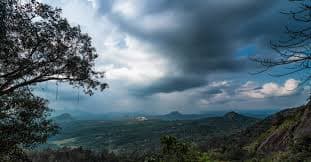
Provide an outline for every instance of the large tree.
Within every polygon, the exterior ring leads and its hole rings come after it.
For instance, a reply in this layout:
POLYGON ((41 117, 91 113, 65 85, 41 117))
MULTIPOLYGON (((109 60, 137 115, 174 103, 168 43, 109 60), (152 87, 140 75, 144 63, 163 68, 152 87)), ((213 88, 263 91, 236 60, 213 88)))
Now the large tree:
POLYGON ((0 89, 0 95, 9 93, 21 87, 32 85, 50 80, 67 81, 71 84, 75 84, 84 87, 86 93, 92 94, 92 90, 97 89, 102 90, 107 87, 107 83, 101 83, 98 79, 103 77, 103 73, 94 71, 93 67, 94 61, 97 57, 95 50, 92 46, 90 37, 86 34, 82 33, 79 27, 72 27, 67 20, 61 17, 61 10, 35 1, 25 2, 18 0, 2 0, 0 6, 1 10, 0 17, 0 89))
POLYGON ((303 79, 303 83, 310 81, 311 77, 311 29, 311 0, 290 0, 294 5, 291 10, 282 13, 289 16, 292 21, 285 28, 285 35, 282 40, 275 42, 271 42, 271 45, 278 55, 276 55, 269 57, 253 57, 252 59, 257 62, 261 64, 264 68, 261 72, 272 70, 277 67, 283 67, 287 70, 281 70, 284 72, 280 72, 271 75, 278 76, 282 76, 300 73, 303 79))
MULTIPOLYGON (((45 82, 52 80, 59 82, 66 82, 74 86, 78 86, 83 88, 86 94, 92 95, 95 90, 104 90, 108 85, 101 81, 104 75, 104 72, 98 72, 94 70, 94 62, 97 57, 96 51, 92 45, 90 37, 86 34, 81 32, 79 26, 71 26, 66 19, 61 16, 61 10, 32 0, 1 0, 0 3, 0 149, 0 157, 4 157, 9 161, 13 161, 14 155, 22 155, 22 148, 36 144, 45 142, 49 135, 55 133, 57 127, 47 118, 49 110, 47 106, 47 101, 34 95, 31 88, 38 83, 45 82)), ((0 162, 6 160, 0 158, 0 162)))

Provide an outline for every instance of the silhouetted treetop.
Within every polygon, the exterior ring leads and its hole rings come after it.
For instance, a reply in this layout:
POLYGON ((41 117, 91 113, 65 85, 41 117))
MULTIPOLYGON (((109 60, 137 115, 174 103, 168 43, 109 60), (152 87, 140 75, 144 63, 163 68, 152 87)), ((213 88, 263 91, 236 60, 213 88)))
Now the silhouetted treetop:
POLYGON ((276 51, 278 55, 269 57, 252 57, 252 60, 260 64, 265 68, 259 72, 264 72, 270 70, 275 67, 279 67, 281 66, 286 68, 286 71, 277 74, 273 74, 273 76, 283 76, 297 73, 301 73, 303 76, 303 83, 311 79, 311 72, 310 74, 311 66, 311 0, 290 0, 294 5, 291 10, 283 12, 281 13, 288 15, 292 20, 289 25, 285 26, 285 38, 276 42, 271 42, 272 49, 276 51))
POLYGON ((11 0, 4 0, 0 2, 0 95, 11 92, 21 87, 27 86, 46 81, 53 80, 68 82, 72 85, 84 87, 84 92, 91 95, 95 89, 103 90, 107 88, 107 84, 100 81, 104 74, 103 72, 98 72, 94 70, 94 61, 98 56, 92 44, 91 39, 87 34, 82 33, 79 26, 71 26, 66 19, 61 17, 61 10, 32 0, 27 1, 11 0))

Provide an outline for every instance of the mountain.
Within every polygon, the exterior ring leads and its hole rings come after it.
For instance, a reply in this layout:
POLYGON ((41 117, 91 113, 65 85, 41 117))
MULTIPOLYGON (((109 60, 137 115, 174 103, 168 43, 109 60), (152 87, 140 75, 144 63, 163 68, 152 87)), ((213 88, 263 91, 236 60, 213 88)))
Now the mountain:
POLYGON ((69 147, 76 147, 80 146, 91 149, 98 150, 106 149, 112 151, 125 153, 135 151, 150 151, 154 149, 159 149, 160 137, 166 135, 172 135, 182 140, 191 141, 195 143, 199 143, 215 136, 235 133, 259 121, 258 119, 245 116, 235 113, 229 113, 220 117, 210 117, 193 120, 188 120, 189 116, 186 120, 172 120, 182 118, 186 116, 178 112, 173 112, 166 115, 161 119, 171 119, 169 120, 152 119, 145 117, 149 120, 140 121, 132 119, 128 120, 113 121, 101 120, 76 120, 62 124, 62 130, 60 134, 49 139, 49 144, 58 147, 68 146, 69 147))
POLYGON ((53 120, 57 123, 71 122, 75 120, 69 113, 64 113, 62 114, 52 118, 52 120, 53 120))
POLYGON ((228 112, 230 113, 226 113, 224 116, 218 117, 211 117, 195 120, 192 122, 197 124, 195 125, 199 125, 203 126, 207 125, 214 130, 221 132, 222 133, 218 133, 217 136, 225 135, 229 133, 227 132, 237 132, 242 130, 256 123, 261 120, 256 118, 250 117, 236 113, 237 112, 228 112))
POLYGON ((183 120, 185 119, 187 115, 185 115, 181 113, 178 111, 174 111, 169 113, 168 114, 155 116, 151 117, 153 116, 149 117, 150 119, 154 119, 169 120, 183 120))
MULTIPOLYGON (((226 111, 221 110, 217 111, 210 111, 202 112, 198 114, 184 114, 178 111, 173 111, 169 113, 161 115, 151 115, 147 113, 137 112, 119 112, 97 113, 92 113, 84 111, 75 110, 76 111, 59 111, 54 115, 59 114, 65 114, 67 113, 74 117, 75 120, 103 120, 118 121, 134 119, 138 117, 145 117, 148 119, 154 119, 170 121, 175 120, 192 120, 205 118, 210 117, 218 117, 222 116, 228 112, 226 111)), ((263 119, 264 118, 276 112, 277 110, 264 109, 262 110, 239 110, 238 113, 246 116, 263 119)))
MULTIPOLYGON (((207 141, 202 148, 208 151, 212 150, 216 150, 220 148, 224 150, 240 150, 240 152, 244 152, 247 156, 263 158, 267 161, 299 161, 307 159, 311 160, 311 105, 306 105, 296 108, 286 109, 268 117, 261 121, 249 127, 242 131, 233 134, 233 135, 222 137, 216 137, 207 141)), ((227 116, 230 118, 236 114, 231 113, 227 116)), ((242 161, 247 159, 238 159, 242 161)), ((221 154, 225 154, 225 152, 221 152, 221 154)), ((241 154, 240 157, 244 157, 241 154)))
POLYGON ((171 112, 165 116, 178 117, 184 115, 182 114, 178 111, 174 111, 172 112, 171 112))
POLYGON ((178 111, 173 111, 167 114, 161 115, 147 116, 148 119, 154 119, 170 121, 179 120, 193 120, 205 118, 209 117, 218 116, 219 116, 219 114, 211 113, 195 114, 183 114, 178 111))

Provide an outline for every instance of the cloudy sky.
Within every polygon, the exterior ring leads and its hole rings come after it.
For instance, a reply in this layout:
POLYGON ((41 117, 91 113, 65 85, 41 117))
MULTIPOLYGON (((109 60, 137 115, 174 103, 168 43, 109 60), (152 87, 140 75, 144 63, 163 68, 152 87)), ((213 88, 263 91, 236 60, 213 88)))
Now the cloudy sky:
POLYGON ((80 25, 83 31, 89 33, 100 56, 96 63, 96 69, 107 71, 105 80, 111 87, 102 93, 98 92, 92 97, 83 95, 81 90, 71 88, 66 85, 57 86, 53 83, 43 84, 38 87, 37 93, 48 98, 50 102, 50 106, 58 111, 83 111, 100 113, 111 112, 131 112, 164 113, 176 110, 186 113, 194 113, 218 110, 244 110, 277 109, 300 105, 305 102, 306 87, 298 87, 301 78, 297 76, 289 76, 278 78, 271 77, 267 74, 250 75, 259 70, 258 66, 249 60, 249 56, 256 55, 262 56, 276 54, 269 48, 269 41, 281 39, 284 32, 284 26, 291 23, 290 19, 279 12, 293 7, 285 0, 260 1, 256 0, 236 0, 232 1, 216 0, 81 0, 41 0, 44 2, 63 9, 63 16, 67 18, 72 25, 80 25), (59 93, 57 99, 55 94, 58 88, 59 93))

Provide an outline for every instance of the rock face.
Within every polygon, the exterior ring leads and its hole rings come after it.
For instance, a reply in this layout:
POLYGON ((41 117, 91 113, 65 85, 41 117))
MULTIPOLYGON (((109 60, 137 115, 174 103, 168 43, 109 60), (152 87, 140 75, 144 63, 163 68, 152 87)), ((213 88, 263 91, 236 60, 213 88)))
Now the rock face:
MULTIPOLYGON (((289 109, 281 112, 269 118, 271 125, 267 130, 258 135, 255 140, 255 144, 254 151, 260 154, 265 154, 275 152, 284 151, 288 151, 295 143, 297 141, 302 138, 306 137, 311 138, 311 106, 305 106, 293 109, 289 109)), ((254 140, 253 143, 254 145, 254 140)))
POLYGON ((288 146, 290 145, 292 137, 291 131, 288 131, 284 129, 283 130, 277 131, 273 133, 269 136, 260 144, 259 145, 257 149, 257 153, 265 153, 282 151, 286 151, 288 150, 288 146))
POLYGON ((303 114, 300 122, 295 130, 295 138, 305 137, 306 136, 310 136, 311 134, 311 105, 309 106, 305 109, 305 110, 303 114))
MULTIPOLYGON (((220 155, 224 154, 223 158, 227 158, 227 160, 232 160, 231 158, 232 152, 238 150, 235 155, 239 156, 241 161, 255 160, 264 161, 311 161, 311 104, 295 108, 284 110, 268 117, 241 131, 228 136, 211 138, 206 143, 201 146, 202 150, 215 152, 220 155)), ((236 118, 234 113, 228 113, 224 118, 236 118)))

